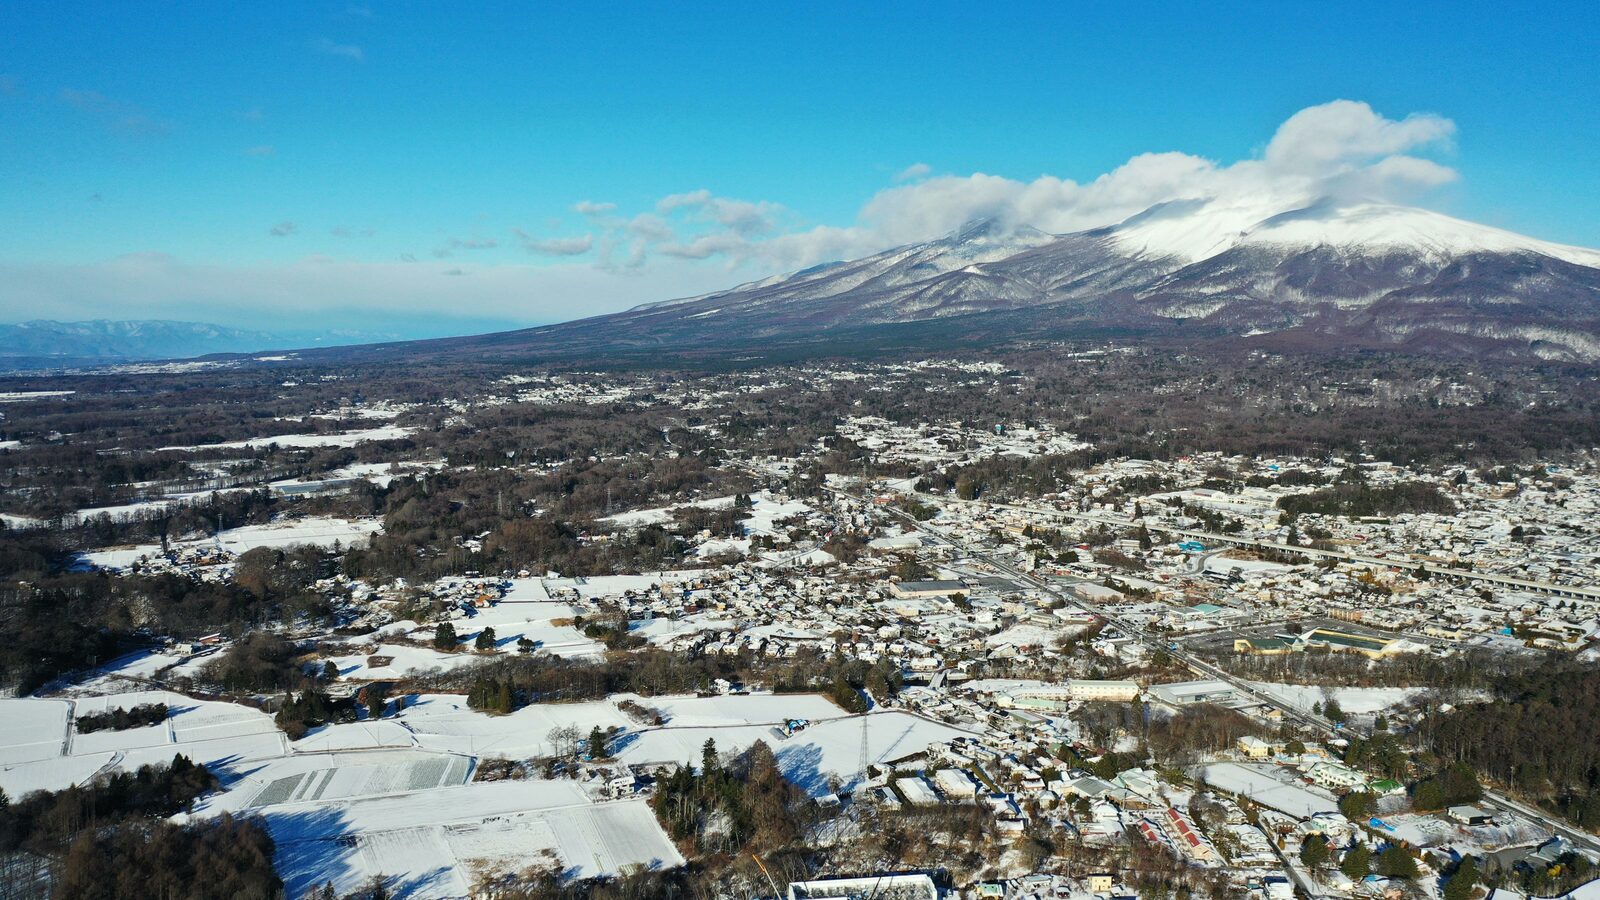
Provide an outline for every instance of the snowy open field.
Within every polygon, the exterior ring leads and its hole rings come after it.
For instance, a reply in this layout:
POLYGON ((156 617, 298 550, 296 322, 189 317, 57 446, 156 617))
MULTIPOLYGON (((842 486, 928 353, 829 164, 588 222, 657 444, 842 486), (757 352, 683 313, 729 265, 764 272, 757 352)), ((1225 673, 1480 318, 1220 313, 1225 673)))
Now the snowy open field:
POLYGON ((1224 574, 1229 574, 1236 570, 1243 575, 1253 575, 1276 574, 1292 571, 1297 567, 1263 560, 1239 559, 1221 555, 1205 559, 1202 571, 1224 574))
POLYGON ((230 488, 216 491, 196 491, 171 494, 159 498, 140 500, 124 504, 80 509, 66 517, 69 522, 79 523, 106 516, 115 521, 131 521, 141 515, 206 500, 215 493, 228 494, 248 491, 250 488, 230 488))
POLYGON ((378 873, 392 878, 391 894, 402 899, 467 896, 481 872, 518 870, 546 861, 576 879, 615 873, 630 865, 671 868, 684 863, 643 800, 596 803, 589 801, 572 781, 511 781, 466 785, 373 799, 267 807, 260 811, 277 844, 277 864, 292 898, 329 879, 340 892, 358 890, 378 873))
POLYGON ((363 442, 401 439, 409 436, 413 429, 390 425, 362 430, 331 434, 290 434, 256 438, 246 440, 203 445, 174 446, 159 448, 164 451, 191 451, 195 450, 261 448, 275 445, 284 448, 351 447, 363 442))
POLYGON ((317 478, 296 478, 271 482, 268 487, 288 492, 329 487, 357 480, 366 480, 381 487, 387 488, 395 478, 409 476, 422 471, 443 469, 443 462, 380 462, 376 463, 355 463, 322 473, 317 478))
POLYGON ((550 600, 569 595, 575 591, 582 598, 616 597, 630 591, 639 592, 653 590, 659 586, 680 587, 701 577, 705 573, 700 568, 631 575, 611 575, 587 577, 563 577, 555 576, 543 578, 514 579, 510 590, 502 602, 535 601, 550 600))
POLYGON ((546 653, 568 659, 597 659, 604 654, 604 645, 584 635, 569 624, 555 625, 554 620, 571 619, 576 613, 569 604, 550 601, 503 601, 495 606, 477 610, 469 617, 452 620, 457 633, 459 650, 445 653, 430 646, 436 627, 405 620, 387 625, 377 633, 381 641, 372 650, 331 658, 343 677, 367 680, 393 678, 433 669, 448 670, 477 663, 485 657, 473 649, 478 635, 486 628, 494 628, 496 651, 519 653, 518 642, 523 638, 533 641, 536 653, 546 653), (390 657, 388 665, 370 665, 370 656, 390 657), (381 640, 402 635, 422 645, 381 640))
MULTIPOLYGON (((785 777, 813 796, 830 792, 830 778, 836 778, 845 790, 859 780, 862 736, 862 716, 842 716, 835 707, 832 718, 819 721, 785 739, 771 725, 749 724, 700 725, 668 725, 627 734, 616 745, 617 758, 628 763, 698 763, 705 740, 714 739, 720 752, 741 752, 760 739, 773 748, 785 777)), ((900 711, 880 711, 866 715, 868 760, 877 765, 919 752, 934 744, 971 733, 900 711)), ((799 699, 784 696, 763 699, 782 701, 799 699)), ((804 715, 797 703, 793 715, 804 715)), ((818 702, 832 706, 827 700, 816 698, 818 702)))
MULTIPOLYGON (((593 727, 624 730, 610 748, 626 764, 697 764, 708 737, 725 753, 740 753, 758 740, 767 742, 777 755, 785 775, 812 794, 826 793, 830 774, 848 786, 858 775, 863 718, 846 714, 824 696, 808 694, 656 697, 645 699, 622 694, 603 700, 574 703, 531 704, 507 716, 488 716, 469 709, 460 695, 418 695, 400 715, 381 721, 333 725, 315 730, 293 746, 296 752, 378 747, 415 748, 483 757, 526 758, 553 754, 548 736, 559 727, 574 726, 584 735, 593 727), (666 721, 662 726, 643 726, 619 710, 617 703, 630 699, 660 713, 666 721), (812 725, 785 739, 773 729, 791 718, 808 719, 812 725)), ((878 711, 867 715, 869 760, 880 763, 904 757, 967 732, 901 711, 878 711)))
POLYGON ((38 390, 36 391, 22 391, 0 392, 0 403, 9 403, 28 402, 67 396, 75 394, 75 390, 38 390))
POLYGON ((715 632, 732 631, 737 628, 737 622, 712 613, 697 613, 677 619, 663 617, 630 622, 630 632, 654 644, 662 644, 697 633, 709 631, 715 632))
MULTIPOLYGON (((106 772, 165 761, 180 751, 219 774, 224 789, 200 802, 195 817, 229 812, 261 816, 277 842, 277 862, 293 897, 330 878, 340 890, 356 890, 376 874, 390 875, 396 897, 427 898, 464 896, 483 874, 551 864, 572 878, 618 873, 625 866, 677 866, 683 861, 643 800, 596 801, 575 780, 470 782, 479 760, 488 757, 519 759, 552 754, 551 733, 559 728, 618 730, 611 749, 622 763, 696 763, 708 737, 730 755, 761 739, 772 747, 785 774, 813 795, 857 779, 864 723, 868 756, 875 763, 901 758, 966 732, 898 710, 851 716, 820 695, 618 696, 590 702, 534 704, 502 717, 471 711, 460 695, 417 695, 390 718, 319 727, 291 745, 265 712, 232 703, 199 701, 161 690, 121 694, 0 700, 0 786, 14 796, 81 783, 106 772), (157 726, 76 735, 70 723, 77 715, 152 702, 167 702, 173 713, 157 726), (657 710, 665 724, 645 726, 618 708, 627 699, 657 710), (787 739, 775 728, 793 717, 809 720, 809 725, 787 739)), ((525 604, 545 622, 565 604, 534 600, 525 604)), ((167 658, 152 654, 118 662, 129 670, 154 667, 167 658)), ((508 611, 500 620, 509 628, 517 624, 508 611)))
POLYGON ((144 691, 75 700, 28 698, 0 701, 0 787, 14 797, 36 790, 59 790, 85 781, 98 773, 118 770, 131 771, 145 764, 169 762, 179 752, 196 762, 216 767, 230 767, 283 756, 288 743, 267 714, 238 704, 195 700, 164 691, 144 691), (106 710, 160 702, 167 703, 172 713, 164 723, 139 728, 79 734, 68 727, 68 719, 106 710))
POLYGON ((228 788, 228 794, 214 805, 236 811, 251 810, 283 804, 359 799, 428 790, 466 784, 475 768, 472 757, 410 749, 366 751, 348 750, 337 752, 311 753, 300 752, 245 769, 228 788))
POLYGON ((1310 686, 1255 682, 1254 687, 1295 708, 1309 712, 1315 704, 1325 703, 1330 696, 1346 714, 1372 715, 1402 704, 1426 690, 1422 688, 1379 687, 1375 688, 1339 687, 1326 689, 1310 686))
POLYGON ((343 746, 413 746, 437 751, 513 759, 551 755, 554 751, 547 738, 555 728, 571 725, 586 735, 591 728, 628 727, 633 723, 609 700, 578 703, 532 704, 505 716, 491 716, 469 709, 461 695, 419 695, 396 717, 379 722, 332 725, 316 730, 295 744, 297 750, 343 746))
MULTIPOLYGON (((349 520, 329 517, 307 517, 301 519, 227 529, 210 538, 171 543, 172 548, 179 551, 196 548, 219 547, 236 555, 260 547, 280 548, 301 545, 323 547, 360 545, 370 540, 372 535, 382 530, 380 519, 349 520)), ((84 552, 78 555, 78 561, 103 569, 121 569, 129 567, 143 557, 155 557, 161 552, 158 543, 84 552)))
MULTIPOLYGON (((790 517, 811 515, 814 511, 806 504, 799 501, 777 501, 764 492, 752 496, 752 506, 742 524, 748 534, 773 534, 777 529, 776 522, 790 517)), ((676 520, 676 511, 691 507, 710 509, 726 509, 733 505, 735 497, 728 496, 695 501, 670 507, 635 510, 616 514, 600 520, 624 527, 634 528, 650 525, 663 525, 676 520)))

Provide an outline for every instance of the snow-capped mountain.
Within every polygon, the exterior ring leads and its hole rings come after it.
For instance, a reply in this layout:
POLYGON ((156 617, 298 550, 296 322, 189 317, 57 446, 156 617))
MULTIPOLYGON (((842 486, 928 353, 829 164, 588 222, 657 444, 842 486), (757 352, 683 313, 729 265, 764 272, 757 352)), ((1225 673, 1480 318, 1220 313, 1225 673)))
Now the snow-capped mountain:
POLYGON ((1284 210, 1269 202, 1175 201, 1158 205, 1114 227, 1112 237, 1125 252, 1149 256, 1169 256, 1192 264, 1243 245, 1336 247, 1367 254, 1398 250, 1440 259, 1478 253, 1534 253, 1590 267, 1600 266, 1600 251, 1560 245, 1453 218, 1428 210, 1375 203, 1338 204, 1325 200, 1284 210))
POLYGON ((792 347, 803 353, 946 345, 983 346, 1018 340, 1100 336, 1242 341, 1286 349, 1359 347, 1590 362, 1600 361, 1600 252, 1533 239, 1424 210, 1375 203, 1283 202, 1260 199, 1185 199, 1161 204, 1107 227, 1060 235, 979 221, 943 238, 886 250, 857 260, 830 263, 706 295, 640 306, 622 313, 520 331, 435 343, 437 351, 517 351, 543 356, 628 350, 792 347))
POLYGON ((978 222, 944 238, 771 278, 700 297, 641 306, 623 313, 519 333, 534 341, 553 340, 565 346, 696 346, 765 342, 816 342, 881 327, 948 322, 942 333, 1050 336, 1096 331, 1242 337, 1284 344, 1384 346, 1576 360, 1600 360, 1600 252, 1533 239, 1420 209, 1372 203, 1315 202, 1286 209, 1269 201, 1198 199, 1166 202, 1109 227, 1058 236, 978 222))

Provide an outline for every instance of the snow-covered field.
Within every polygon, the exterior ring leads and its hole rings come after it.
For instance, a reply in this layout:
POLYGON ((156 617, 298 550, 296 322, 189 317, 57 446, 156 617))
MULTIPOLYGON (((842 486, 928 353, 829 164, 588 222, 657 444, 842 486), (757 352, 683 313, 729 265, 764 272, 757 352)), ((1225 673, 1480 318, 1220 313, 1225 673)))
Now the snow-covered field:
POLYGON ((213 444, 176 446, 158 448, 163 451, 191 451, 195 450, 261 448, 275 445, 284 448, 352 447, 362 442, 401 439, 409 436, 414 429, 399 426, 388 425, 368 429, 334 434, 289 434, 213 444))
POLYGON ((225 802, 218 800, 217 808, 258 809, 282 804, 359 799, 435 789, 466 784, 474 768, 473 757, 413 749, 349 750, 319 753, 299 752, 251 769, 229 787, 225 802))
POLYGON ((288 479, 272 482, 268 486, 275 489, 288 492, 314 490, 358 480, 366 480, 380 487, 387 488, 395 478, 409 476, 418 472, 442 469, 444 464, 440 462, 381 462, 377 463, 355 463, 323 473, 315 478, 288 479))
POLYGON ((391 877, 391 895, 405 899, 467 896, 480 875, 496 871, 516 871, 545 862, 578 879, 615 873, 630 865, 669 869, 684 862, 643 800, 594 803, 571 781, 507 781, 463 785, 378 798, 272 806, 259 810, 278 847, 276 860, 288 896, 303 896, 309 889, 330 880, 341 893, 364 887, 375 874, 391 877))
POLYGON ((676 619, 663 617, 630 622, 630 632, 655 644, 665 644, 703 632, 715 632, 732 631, 737 628, 737 621, 711 613, 698 613, 676 619))
MULTIPOLYGON (((863 736, 862 716, 848 716, 813 722, 810 726, 785 739, 770 725, 672 726, 645 730, 624 737, 619 743, 618 758, 627 763, 697 763, 706 739, 714 739, 720 752, 741 752, 760 739, 773 748, 785 777, 814 796, 830 792, 830 779, 836 779, 844 790, 860 780, 860 753, 863 736)), ((876 765, 923 751, 930 745, 970 733, 898 710, 869 713, 865 718, 869 762, 876 765)), ((798 698, 774 696, 775 701, 790 701, 798 698)))
POLYGON ((13 797, 37 790, 59 790, 88 780, 96 774, 117 770, 131 771, 145 764, 169 762, 179 752, 199 764, 231 766, 280 757, 286 752, 287 742, 268 714, 237 704, 196 700, 165 691, 143 691, 110 696, 69 699, 24 698, 0 701, 0 787, 13 797), (167 703, 171 712, 166 722, 147 727, 79 734, 69 727, 69 720, 86 714, 156 702, 167 703))
MULTIPOLYGON (((380 641, 372 650, 331 658, 339 668, 341 676, 365 680, 392 678, 432 669, 449 670, 481 661, 484 657, 473 650, 477 637, 486 627, 495 629, 495 648, 502 652, 518 652, 518 640, 525 638, 534 642, 536 651, 570 659, 594 659, 604 655, 604 645, 584 635, 569 624, 555 625, 553 621, 573 618, 576 610, 562 602, 504 600, 494 606, 477 610, 473 616, 452 621, 457 633, 459 650, 453 653, 436 650, 432 646, 380 641), (391 658, 387 665, 373 666, 370 659, 373 655, 391 658)), ((435 627, 406 620, 389 624, 378 632, 380 637, 403 635, 425 644, 433 639, 435 627)))
POLYGON ((1329 698, 1334 699, 1345 713, 1356 715, 1372 715, 1402 704, 1424 691, 1424 688, 1375 687, 1371 688, 1349 687, 1322 688, 1310 686, 1256 682, 1254 687, 1295 708, 1308 712, 1317 704, 1326 703, 1329 698))
POLYGON ((224 494, 244 492, 250 488, 229 488, 216 491, 196 491, 175 493, 156 498, 109 506, 79 509, 65 518, 70 522, 81 523, 105 516, 115 521, 131 521, 141 515, 179 507, 188 504, 209 499, 212 495, 218 493, 224 494))
POLYGON ((1228 574, 1236 570, 1243 575, 1255 575, 1274 574, 1292 571, 1296 567, 1262 560, 1238 559, 1222 555, 1207 558, 1203 564, 1203 571, 1228 574))
MULTIPOLYGON (((742 521, 748 534, 771 534, 777 531, 776 522, 795 516, 810 516, 814 511, 806 504, 799 501, 778 501, 763 492, 753 495, 749 518, 742 521)), ((732 506, 736 498, 729 496, 695 501, 670 507, 635 510, 616 514, 601 520, 623 527, 635 528, 653 524, 663 525, 673 521, 677 510, 693 507, 709 509, 724 509, 732 506)))
POLYGON ((7 403, 26 402, 67 396, 75 394, 75 390, 41 390, 39 391, 26 391, 0 392, 0 403, 7 403))
POLYGON ((308 545, 327 548, 337 543, 345 546, 363 543, 383 528, 381 519, 353 520, 325 517, 309 517, 291 521, 247 526, 221 531, 214 543, 234 553, 241 553, 260 547, 284 547, 298 545, 308 545))
MULTIPOLYGON (((309 545, 327 548, 337 544, 348 546, 363 544, 383 528, 380 519, 351 520, 327 517, 307 517, 302 519, 227 529, 210 538, 172 543, 172 548, 179 551, 196 548, 219 547, 235 554, 240 554, 259 547, 282 547, 309 545)), ((158 543, 83 552, 76 557, 81 563, 104 569, 124 569, 143 558, 153 557, 161 553, 158 543)))
MULTIPOLYGON (((390 717, 319 727, 291 744, 264 712, 233 703, 201 701, 161 690, 84 696, 0 700, 0 786, 13 796, 83 783, 106 772, 166 761, 180 751, 218 773, 224 790, 204 799, 192 815, 205 818, 227 812, 260 815, 277 842, 277 864, 292 897, 331 879, 339 890, 356 890, 376 874, 390 876, 396 897, 462 897, 485 874, 551 864, 571 878, 613 874, 630 865, 669 867, 684 863, 643 800, 598 801, 576 780, 469 781, 484 757, 518 759, 549 755, 557 728, 617 730, 610 749, 622 763, 697 763, 707 738, 729 755, 763 739, 773 748, 786 775, 813 795, 857 779, 863 734, 873 763, 899 759, 966 732, 898 710, 851 716, 820 695, 618 696, 589 702, 534 704, 502 717, 471 711, 460 695, 417 695, 390 717), (70 723, 77 715, 152 702, 167 702, 172 714, 159 725, 78 735, 70 723), (618 708, 627 699, 656 710, 665 724, 645 726, 618 708), (810 724, 788 738, 776 727, 796 717, 810 724)), ((499 612, 498 627, 518 628, 517 614, 546 624, 565 604, 532 600, 499 612)), ((159 669, 170 657, 150 654, 118 662, 117 672, 159 669)))

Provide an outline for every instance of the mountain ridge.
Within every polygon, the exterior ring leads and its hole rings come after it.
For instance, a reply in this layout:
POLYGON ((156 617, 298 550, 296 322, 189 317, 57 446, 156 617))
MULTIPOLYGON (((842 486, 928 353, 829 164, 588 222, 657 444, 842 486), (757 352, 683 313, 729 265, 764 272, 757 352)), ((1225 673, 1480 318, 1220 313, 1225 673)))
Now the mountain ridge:
POLYGON ((1159 204, 1115 224, 1057 235, 992 219, 970 222, 943 237, 892 247, 855 259, 828 262, 695 296, 641 304, 619 312, 566 322, 471 336, 304 349, 293 354, 299 360, 367 361, 464 357, 528 361, 721 354, 813 356, 892 349, 995 348, 1026 342, 1101 339, 1269 348, 1286 351, 1396 350, 1400 352, 1600 364, 1600 251, 1546 242, 1420 209, 1378 203, 1321 201, 1271 205, 1191 199, 1159 204))
POLYGON ((319 341, 329 346, 336 342, 368 342, 386 335, 343 332, 270 332, 230 327, 203 322, 161 319, 99 319, 75 321, 36 319, 17 323, 0 324, 0 367, 16 370, 92 365, 105 363, 195 358, 215 354, 247 354, 319 341))
POLYGON ((1422 209, 1367 202, 1338 203, 1326 199, 1272 211, 1211 200, 1183 200, 1160 204, 1114 225, 1058 235, 982 222, 935 240, 895 247, 855 260, 837 261, 691 298, 637 306, 624 312, 526 330, 529 339, 564 343, 570 347, 708 346, 722 343, 802 340, 835 330, 1007 312, 1041 333, 1069 333, 1077 326, 1162 332, 1215 332, 1245 342, 1269 334, 1304 331, 1331 345, 1391 346, 1456 352, 1466 343, 1478 354, 1589 362, 1600 361, 1600 251, 1546 242, 1422 209))

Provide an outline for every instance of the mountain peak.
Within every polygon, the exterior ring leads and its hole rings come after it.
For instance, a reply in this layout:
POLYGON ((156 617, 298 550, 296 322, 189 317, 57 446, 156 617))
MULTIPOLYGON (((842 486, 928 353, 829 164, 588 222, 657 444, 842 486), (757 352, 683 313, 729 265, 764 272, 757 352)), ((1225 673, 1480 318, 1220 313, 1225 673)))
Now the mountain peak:
POLYGON ((791 342, 817 346, 882 333, 964 343, 1107 334, 1145 334, 1323 348, 1353 346, 1600 362, 1600 252, 1544 242, 1425 210, 1377 203, 1263 196, 1183 198, 1153 206, 1113 226, 1056 236, 991 217, 968 222, 945 237, 750 283, 718 293, 540 329, 537 336, 567 350, 667 346, 704 347, 791 342))
POLYGON ((956 244, 1006 242, 1032 242, 1051 238, 1047 233, 1026 224, 1008 223, 997 217, 985 217, 966 221, 946 238, 945 242, 956 244))
POLYGON ((1546 242, 1422 209, 1374 202, 1341 202, 1332 197, 1297 198, 1249 197, 1184 199, 1159 203, 1127 219, 1105 232, 1125 251, 1151 258, 1172 258, 1193 264, 1245 245, 1285 247, 1336 247, 1345 251, 1375 255, 1413 253, 1440 259, 1479 253, 1533 253, 1585 266, 1600 266, 1600 252, 1546 242))

